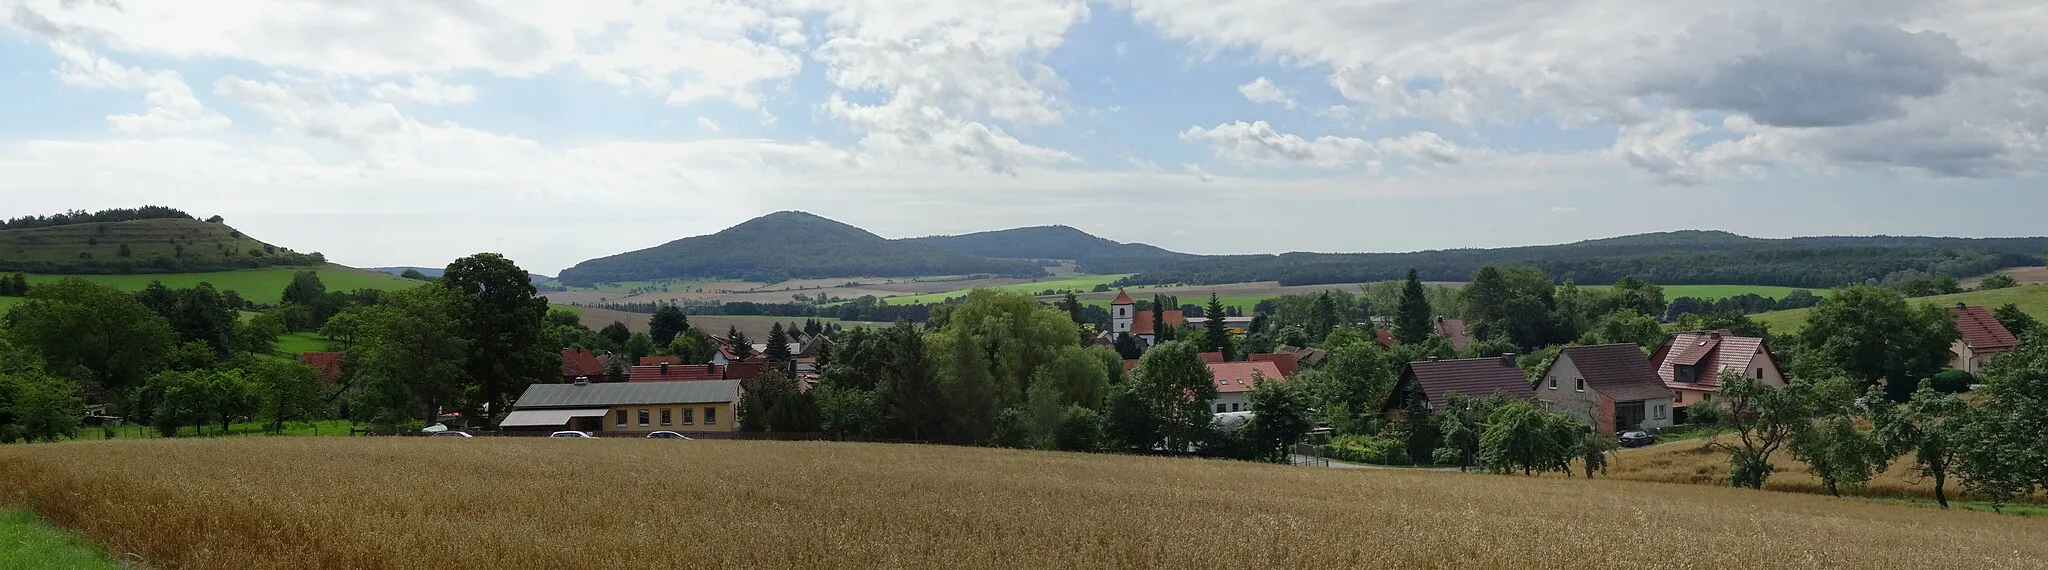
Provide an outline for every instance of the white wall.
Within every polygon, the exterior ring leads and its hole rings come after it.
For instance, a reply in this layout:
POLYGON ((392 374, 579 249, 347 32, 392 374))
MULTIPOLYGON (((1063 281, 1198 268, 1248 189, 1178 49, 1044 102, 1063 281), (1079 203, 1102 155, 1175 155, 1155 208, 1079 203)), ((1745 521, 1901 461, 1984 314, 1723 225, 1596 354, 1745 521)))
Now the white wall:
POLYGON ((1583 377, 1567 355, 1560 354, 1551 368, 1535 389, 1537 399, 1549 403, 1554 411, 1570 415, 1589 426, 1598 426, 1597 394, 1589 387, 1584 391, 1577 390, 1579 382, 1583 377), (1551 388, 1554 381, 1556 388, 1551 388))

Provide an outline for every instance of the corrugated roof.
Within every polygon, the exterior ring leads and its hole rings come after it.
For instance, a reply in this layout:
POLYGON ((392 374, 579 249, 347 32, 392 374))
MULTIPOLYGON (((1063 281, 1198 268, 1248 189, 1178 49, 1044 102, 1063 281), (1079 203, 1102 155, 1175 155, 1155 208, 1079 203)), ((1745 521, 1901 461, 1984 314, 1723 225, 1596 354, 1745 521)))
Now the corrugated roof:
POLYGON ((1477 358, 1471 359, 1413 362, 1407 365, 1404 377, 1411 377, 1418 383, 1430 402, 1432 409, 1441 409, 1447 396, 1457 394, 1472 397, 1480 397, 1496 393, 1518 398, 1533 398, 1535 394, 1519 366, 1506 363, 1502 358, 1477 358))
POLYGON ((514 405, 514 409, 581 408, 638 405, 710 403, 730 402, 738 398, 739 382, 735 380, 708 380, 698 381, 572 384, 532 384, 514 405))
POLYGON ((587 409, 551 409, 514 411, 507 414, 499 423, 499 427, 533 427, 566 426, 573 417, 603 417, 606 413, 608 408, 589 408, 587 409))
POLYGON ((1958 305, 1947 310, 1961 336, 1961 340, 1975 352, 1980 354, 2005 352, 2019 346, 2019 340, 2010 332, 1988 311, 1981 306, 1973 307, 1958 305))
POLYGON ((1219 393, 1231 393, 1248 392, 1253 388, 1256 376, 1262 375, 1271 381, 1280 381, 1286 379, 1274 362, 1216 362, 1207 364, 1216 380, 1219 393))
POLYGON ((1610 344, 1593 346, 1569 347, 1561 350, 1558 362, 1569 360, 1593 390, 1617 402, 1631 402, 1661 398, 1671 398, 1676 395, 1663 384, 1647 356, 1635 344, 1610 344))
POLYGON ((1717 389, 1721 372, 1748 373, 1764 346, 1761 338, 1735 336, 1730 330, 1674 333, 1651 359, 1656 363, 1655 372, 1667 388, 1717 389), (1675 365, 1697 363, 1703 367, 1696 382, 1681 382, 1676 380, 1675 365))

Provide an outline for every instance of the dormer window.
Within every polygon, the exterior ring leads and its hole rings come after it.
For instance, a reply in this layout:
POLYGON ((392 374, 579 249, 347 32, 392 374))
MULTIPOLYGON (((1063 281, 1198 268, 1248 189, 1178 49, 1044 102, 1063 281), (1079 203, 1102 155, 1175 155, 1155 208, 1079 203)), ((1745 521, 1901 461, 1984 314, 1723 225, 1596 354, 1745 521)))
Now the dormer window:
POLYGON ((1676 380, 1682 382, 1697 382, 1699 375, 1699 367, 1696 365, 1684 365, 1674 365, 1676 380))

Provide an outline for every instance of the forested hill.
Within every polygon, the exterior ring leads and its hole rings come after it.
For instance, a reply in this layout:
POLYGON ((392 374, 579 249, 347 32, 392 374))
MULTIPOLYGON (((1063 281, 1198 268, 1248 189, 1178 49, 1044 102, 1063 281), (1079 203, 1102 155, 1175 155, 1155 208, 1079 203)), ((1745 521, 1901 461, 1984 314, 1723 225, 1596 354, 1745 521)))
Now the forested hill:
POLYGON ((905 240, 929 245, 940 249, 988 258, 1075 260, 1083 272, 1101 274, 1128 273, 1154 269, 1172 262, 1193 259, 1194 255, 1179 253, 1140 243, 1121 243, 1095 236, 1068 226, 1054 225, 983 232, 952 236, 934 236, 905 240))
POLYGON ((204 272, 282 266, 317 266, 326 261, 319 253, 303 254, 256 240, 229 226, 218 216, 202 222, 174 209, 153 206, 136 209, 109 210, 95 213, 71 212, 54 216, 31 216, 8 220, 0 231, 0 270, 48 274, 136 274, 204 272))
POLYGON ((1963 277, 2010 267, 2040 263, 2048 238, 1811 237, 1782 239, 1751 238, 1718 231, 1683 231, 1637 235, 1556 245, 1487 249, 1440 250, 1406 253, 1332 254, 1298 253, 1197 258, 1172 264, 1132 277, 1133 283, 1224 283, 1275 280, 1290 286, 1399 279, 1412 267, 1426 280, 1463 281, 1482 265, 1533 265, 1555 278, 1602 285, 1632 274, 1660 284, 1743 284, 1822 288, 1885 278, 1901 272, 1915 271, 1963 277))
POLYGON ((872 277, 985 274, 1013 276, 1035 276, 1045 274, 1043 267, 1031 262, 990 259, 941 249, 911 241, 885 239, 858 228, 804 212, 784 211, 757 218, 710 235, 682 239, 647 249, 586 261, 563 271, 558 278, 564 284, 585 286, 600 282, 620 282, 684 277, 741 279, 769 283, 795 278, 872 277))

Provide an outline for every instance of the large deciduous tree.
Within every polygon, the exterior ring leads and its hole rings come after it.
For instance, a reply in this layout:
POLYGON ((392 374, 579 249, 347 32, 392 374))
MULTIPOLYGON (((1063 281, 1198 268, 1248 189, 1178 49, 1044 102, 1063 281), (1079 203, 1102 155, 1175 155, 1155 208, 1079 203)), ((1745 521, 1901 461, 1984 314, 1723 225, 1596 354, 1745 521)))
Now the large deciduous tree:
POLYGON ((1166 449, 1171 453, 1181 453, 1207 429, 1212 417, 1208 404, 1219 396, 1213 373, 1200 357, 1198 348, 1185 342, 1169 342, 1154 347, 1142 357, 1134 373, 1135 385, 1150 409, 1156 413, 1166 449))
POLYGON ((672 304, 663 304, 654 312, 649 322, 649 334, 653 343, 657 346, 668 346, 673 342, 676 336, 689 329, 687 316, 680 307, 672 304))
POLYGON ((1889 399, 1900 402, 1908 399, 1921 382, 1943 369, 1949 359, 1949 347, 1961 336, 1941 307, 1910 304, 1896 292, 1876 287, 1860 286, 1839 290, 1816 306, 1800 336, 1814 364, 1837 370, 1867 385, 1884 384, 1889 399))
POLYGON ((1913 454, 1913 472, 1933 482, 1934 497, 1942 508, 1948 508, 1947 491, 1949 480, 1962 470, 1962 457, 1970 445, 1965 441, 1970 419, 1969 406, 1956 395, 1938 393, 1930 387, 1921 387, 1907 402, 1895 405, 1883 399, 1881 393, 1874 389, 1866 400, 1877 441, 1889 459, 1908 452, 1913 454))
POLYGON ((547 299, 537 296, 529 273, 499 254, 483 253, 456 260, 447 267, 438 285, 452 293, 461 336, 470 342, 463 367, 467 375, 465 398, 459 403, 465 413, 478 414, 487 425, 532 383, 545 381, 560 374, 561 350, 544 324, 548 309, 547 299))
POLYGON ((387 294, 378 304, 358 309, 357 344, 343 358, 344 373, 357 385, 350 391, 355 419, 371 423, 401 423, 415 418, 432 424, 443 407, 454 405, 464 394, 469 376, 465 367, 472 342, 464 337, 460 326, 459 301, 451 289, 429 286, 387 294))
POLYGON ((1253 415, 1247 433, 1260 458, 1277 462, 1285 461, 1291 453, 1289 448, 1300 440, 1314 425, 1308 397, 1300 387, 1257 375, 1249 399, 1253 415))
POLYGON ((161 366, 162 358, 178 343, 178 336, 167 320, 144 307, 135 297, 116 289, 75 278, 33 287, 26 301, 12 309, 0 323, 5 338, 17 348, 40 357, 50 371, 81 383, 89 397, 102 401, 138 385, 161 366))

